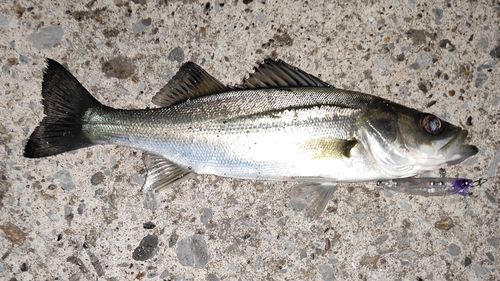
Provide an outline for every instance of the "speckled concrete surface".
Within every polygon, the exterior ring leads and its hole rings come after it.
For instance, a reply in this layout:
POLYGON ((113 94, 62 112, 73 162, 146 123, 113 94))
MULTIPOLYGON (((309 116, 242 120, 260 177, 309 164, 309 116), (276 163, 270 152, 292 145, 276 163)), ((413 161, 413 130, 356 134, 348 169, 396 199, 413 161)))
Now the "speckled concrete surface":
POLYGON ((496 1, 361 1, 357 4, 346 1, 163 1, 104 1, 96 0, 71 5, 56 1, 3 1, 0 5, 0 49, 2 70, 0 77, 0 280, 435 280, 499 280, 500 239, 499 206, 500 111, 499 59, 500 55, 500 3, 496 1), (341 185, 322 217, 312 222, 290 208, 289 195, 293 183, 256 182, 201 176, 160 194, 142 194, 139 190, 145 174, 140 151, 114 146, 98 146, 43 159, 31 160, 22 157, 24 142, 43 116, 40 91, 45 57, 60 61, 104 104, 130 109, 152 106, 150 99, 174 74, 183 62, 195 61, 225 83, 238 83, 258 62, 267 57, 278 57, 339 87, 375 94, 421 110, 426 110, 469 129, 471 142, 480 148, 478 155, 455 167, 447 168, 448 175, 488 180, 467 197, 425 198, 392 193, 371 183, 341 185))

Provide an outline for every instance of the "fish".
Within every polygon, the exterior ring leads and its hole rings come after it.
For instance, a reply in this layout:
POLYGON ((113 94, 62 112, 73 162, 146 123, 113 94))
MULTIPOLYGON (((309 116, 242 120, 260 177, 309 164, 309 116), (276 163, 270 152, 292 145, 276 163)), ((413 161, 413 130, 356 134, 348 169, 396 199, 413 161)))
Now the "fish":
POLYGON ((147 170, 143 191, 158 191, 175 185, 196 175, 209 175, 254 180, 294 181, 300 183, 300 188, 294 189, 293 197, 306 200, 308 214, 315 217, 322 213, 337 184, 343 182, 360 182, 410 177, 429 171, 460 163, 478 152, 477 147, 465 144, 468 132, 429 113, 422 112, 373 95, 337 88, 308 73, 281 60, 266 59, 256 67, 242 83, 231 86, 223 84, 194 62, 185 62, 176 74, 151 100, 157 108, 132 110, 116 109, 103 104, 93 97, 71 73, 55 60, 46 59, 41 92, 45 116, 26 142, 24 156, 28 158, 41 158, 95 145, 120 145, 144 151, 143 160, 147 170))

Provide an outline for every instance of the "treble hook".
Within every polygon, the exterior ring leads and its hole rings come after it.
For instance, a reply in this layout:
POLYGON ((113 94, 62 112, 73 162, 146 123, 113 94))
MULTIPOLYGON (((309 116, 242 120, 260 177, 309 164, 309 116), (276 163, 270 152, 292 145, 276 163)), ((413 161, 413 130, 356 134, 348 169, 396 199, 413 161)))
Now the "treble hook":
POLYGON ((474 181, 473 180, 471 187, 478 187, 476 186, 480 187, 485 183, 489 180, 488 179, 482 178, 479 179, 474 181))

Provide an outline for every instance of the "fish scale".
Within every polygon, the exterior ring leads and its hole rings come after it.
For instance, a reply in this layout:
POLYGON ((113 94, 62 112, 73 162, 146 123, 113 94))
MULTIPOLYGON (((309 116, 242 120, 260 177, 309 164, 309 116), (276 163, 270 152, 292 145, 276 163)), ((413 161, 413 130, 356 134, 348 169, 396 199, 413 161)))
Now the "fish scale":
MULTIPOLYGON (((325 138, 348 139, 353 137, 352 124, 363 110, 357 108, 332 106, 339 104, 338 96, 328 92, 318 95, 314 88, 264 91, 245 90, 204 97, 196 101, 167 108, 131 111, 115 110, 97 111, 87 117, 88 135, 97 142, 118 144, 153 152, 185 167, 192 167, 196 171, 209 170, 213 171, 218 170, 222 171, 221 175, 249 178, 261 178, 260 174, 245 173, 241 170, 260 171, 264 174, 272 173, 263 166, 272 167, 272 172, 277 179, 289 179, 293 173, 299 176, 314 176, 300 171, 306 171, 312 157, 300 152, 300 143, 310 138, 325 138), (257 104, 263 106, 253 106, 255 100, 276 101, 257 104), (272 142, 272 139, 279 139, 279 142, 272 142), (251 98, 241 99, 243 95, 251 98), (299 104, 297 100, 306 101, 299 104), (299 163, 293 158, 299 158, 299 163)), ((334 93, 340 91, 332 88, 328 90, 334 93)))

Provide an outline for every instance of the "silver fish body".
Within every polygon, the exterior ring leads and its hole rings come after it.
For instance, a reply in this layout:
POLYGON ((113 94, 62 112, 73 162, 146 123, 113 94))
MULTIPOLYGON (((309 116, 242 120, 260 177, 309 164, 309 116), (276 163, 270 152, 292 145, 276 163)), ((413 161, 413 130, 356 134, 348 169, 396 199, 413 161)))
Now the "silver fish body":
POLYGON ((265 89, 235 90, 199 98, 166 108, 134 111, 110 110, 89 112, 84 130, 97 143, 119 144, 144 150, 159 155, 185 168, 190 168, 196 173, 248 179, 279 180, 295 180, 321 182, 370 180, 387 177, 370 157, 363 145, 357 144, 350 148, 349 155, 343 155, 343 140, 353 140, 358 138, 359 131, 356 125, 358 118, 368 109, 370 104, 384 101, 372 96, 331 88, 290 88, 288 89, 265 89))
POLYGON ((174 78, 153 98, 153 102, 162 108, 137 110, 121 110, 102 105, 60 64, 49 59, 42 86, 44 110, 46 116, 32 134, 26 145, 24 156, 32 158, 44 157, 96 144, 117 144, 144 150, 144 161, 148 169, 145 189, 161 189, 182 181, 196 174, 209 174, 227 177, 268 180, 291 180, 309 183, 317 190, 311 198, 323 208, 325 204, 323 197, 331 196, 333 183, 389 179, 413 176, 423 172, 458 163, 478 152, 476 147, 463 144, 468 132, 434 116, 367 94, 337 89, 311 75, 280 61, 267 60, 239 87, 226 87, 194 63, 185 63, 174 78))

